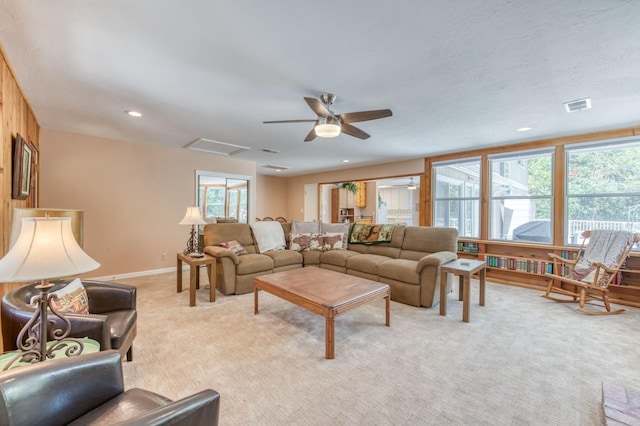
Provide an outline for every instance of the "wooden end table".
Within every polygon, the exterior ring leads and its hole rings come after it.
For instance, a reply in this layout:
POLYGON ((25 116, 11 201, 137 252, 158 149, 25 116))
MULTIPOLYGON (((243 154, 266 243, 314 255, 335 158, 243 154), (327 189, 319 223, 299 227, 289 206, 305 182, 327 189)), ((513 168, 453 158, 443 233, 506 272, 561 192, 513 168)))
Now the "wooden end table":
POLYGON ((459 300, 463 301, 463 322, 469 322, 470 290, 470 286, 471 276, 477 272, 479 275, 480 288, 479 299, 479 306, 485 306, 485 290, 486 268, 486 262, 477 260, 458 259, 441 266, 440 299, 440 315, 446 315, 446 310, 447 296, 446 292, 447 282, 447 272, 459 276, 459 300))
POLYGON ((199 289, 200 279, 200 275, 199 270, 200 266, 206 266, 209 277, 210 285, 210 302, 215 302, 216 274, 216 258, 205 254, 204 257, 197 258, 181 253, 177 253, 177 291, 178 293, 182 292, 182 262, 186 263, 190 268, 190 298, 189 296, 190 306, 196 306, 196 289, 199 289))

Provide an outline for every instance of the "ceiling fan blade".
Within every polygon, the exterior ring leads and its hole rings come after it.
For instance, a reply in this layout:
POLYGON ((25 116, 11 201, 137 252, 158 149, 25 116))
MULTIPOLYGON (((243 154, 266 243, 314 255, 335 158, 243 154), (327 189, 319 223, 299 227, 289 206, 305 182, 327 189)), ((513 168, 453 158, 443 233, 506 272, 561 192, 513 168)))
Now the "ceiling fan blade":
POLYGON ((376 110, 355 112, 339 114, 339 116, 343 123, 348 123, 365 121, 378 119, 387 117, 392 116, 392 111, 389 109, 383 109, 381 110, 376 110))
POLYGON ((370 135, 363 131, 347 123, 343 123, 341 127, 341 132, 360 139, 367 139, 371 136, 370 135))
POLYGON ((316 122, 316 120, 314 119, 300 119, 298 120, 288 120, 268 121, 263 121, 263 124, 282 123, 292 123, 311 122, 316 122))
POLYGON ((307 135, 304 140, 304 142, 309 142, 314 140, 317 136, 315 130, 315 124, 314 126, 311 130, 307 135))
POLYGON ((330 111, 318 100, 314 98, 304 97, 305 100, 311 109, 320 117, 325 117, 330 116, 332 115, 330 111))

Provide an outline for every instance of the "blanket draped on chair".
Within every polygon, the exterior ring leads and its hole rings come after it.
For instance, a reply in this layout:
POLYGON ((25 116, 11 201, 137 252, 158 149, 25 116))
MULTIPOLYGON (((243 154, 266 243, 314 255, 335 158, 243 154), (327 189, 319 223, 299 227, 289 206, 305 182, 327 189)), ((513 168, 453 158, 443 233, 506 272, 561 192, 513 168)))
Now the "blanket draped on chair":
POLYGON ((574 268, 569 275, 569 278, 589 283, 593 283, 596 266, 592 263, 599 262, 608 267, 615 266, 618 262, 622 253, 624 253, 627 246, 632 243, 634 236, 631 232, 625 231, 601 230, 593 230, 591 234, 588 246, 585 249, 584 255, 576 264, 574 268))

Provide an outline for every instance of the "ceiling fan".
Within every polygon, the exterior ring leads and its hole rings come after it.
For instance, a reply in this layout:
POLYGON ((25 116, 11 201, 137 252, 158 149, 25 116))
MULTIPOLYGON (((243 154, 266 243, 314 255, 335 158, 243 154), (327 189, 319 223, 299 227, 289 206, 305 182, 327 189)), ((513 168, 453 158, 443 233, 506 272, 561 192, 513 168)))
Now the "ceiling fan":
POLYGON ((360 139, 368 139, 370 135, 354 126, 349 123, 367 121, 392 116, 392 111, 389 109, 375 110, 336 114, 329 109, 336 99, 336 95, 329 93, 323 93, 319 100, 314 98, 304 97, 305 100, 309 106, 317 115, 316 119, 283 120, 277 121, 264 121, 263 124, 284 123, 315 122, 314 126, 304 139, 305 143, 313 140, 317 137, 329 138, 338 136, 341 132, 360 139))

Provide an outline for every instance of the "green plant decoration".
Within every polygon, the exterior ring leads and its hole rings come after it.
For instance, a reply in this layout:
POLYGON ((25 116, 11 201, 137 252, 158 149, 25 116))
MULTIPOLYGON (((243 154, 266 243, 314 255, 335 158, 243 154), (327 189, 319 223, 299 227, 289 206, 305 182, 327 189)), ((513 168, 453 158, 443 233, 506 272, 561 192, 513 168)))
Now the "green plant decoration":
POLYGON ((356 183, 354 182, 348 182, 342 184, 342 188, 343 188, 347 189, 355 194, 357 192, 358 188, 356 183))

